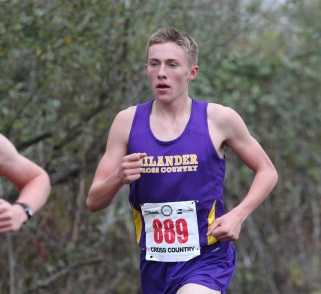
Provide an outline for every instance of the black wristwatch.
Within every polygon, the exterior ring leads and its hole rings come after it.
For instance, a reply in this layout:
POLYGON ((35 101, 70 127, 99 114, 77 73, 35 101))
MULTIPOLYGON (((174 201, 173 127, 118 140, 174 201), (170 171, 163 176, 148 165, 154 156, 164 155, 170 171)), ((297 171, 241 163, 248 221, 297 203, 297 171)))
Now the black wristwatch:
POLYGON ((30 206, 24 203, 20 202, 15 202, 15 204, 21 206, 26 214, 28 219, 28 220, 33 216, 33 212, 30 206))

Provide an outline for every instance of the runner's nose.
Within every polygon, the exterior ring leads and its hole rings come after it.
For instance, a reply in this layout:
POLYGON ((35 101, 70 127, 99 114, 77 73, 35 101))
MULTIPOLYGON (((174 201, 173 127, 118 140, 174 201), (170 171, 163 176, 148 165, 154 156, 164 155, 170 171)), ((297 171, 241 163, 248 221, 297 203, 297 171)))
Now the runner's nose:
POLYGON ((157 77, 159 78, 157 79, 166 79, 167 77, 165 69, 165 65, 163 64, 161 65, 160 65, 157 77))

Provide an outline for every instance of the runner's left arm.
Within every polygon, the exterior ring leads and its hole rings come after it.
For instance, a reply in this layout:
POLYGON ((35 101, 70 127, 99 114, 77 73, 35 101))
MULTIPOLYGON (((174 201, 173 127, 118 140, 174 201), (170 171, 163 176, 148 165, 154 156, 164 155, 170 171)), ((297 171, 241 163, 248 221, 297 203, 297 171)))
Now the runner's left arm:
POLYGON ((213 235, 217 240, 235 240, 239 238, 239 236, 242 224, 247 217, 261 204, 270 193, 276 184, 278 179, 278 174, 273 164, 259 143, 250 133, 241 117, 233 110, 225 106, 224 110, 223 121, 223 131, 225 135, 224 144, 230 147, 240 158, 254 173, 255 175, 248 192, 240 203, 230 211, 224 215, 216 219, 213 225, 209 228, 208 233, 213 235))

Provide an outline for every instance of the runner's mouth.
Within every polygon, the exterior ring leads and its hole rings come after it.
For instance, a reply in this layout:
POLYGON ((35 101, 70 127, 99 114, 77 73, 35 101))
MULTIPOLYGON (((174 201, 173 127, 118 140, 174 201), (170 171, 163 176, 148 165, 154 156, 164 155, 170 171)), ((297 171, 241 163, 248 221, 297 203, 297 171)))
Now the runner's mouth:
POLYGON ((166 89, 170 88, 170 86, 166 84, 157 84, 156 87, 158 89, 166 89))

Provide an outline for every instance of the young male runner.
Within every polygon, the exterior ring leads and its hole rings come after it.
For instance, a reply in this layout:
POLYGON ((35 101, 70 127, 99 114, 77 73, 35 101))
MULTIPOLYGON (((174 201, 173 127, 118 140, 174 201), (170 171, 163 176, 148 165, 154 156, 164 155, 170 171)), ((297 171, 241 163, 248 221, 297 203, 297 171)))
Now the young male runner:
POLYGON ((225 293, 235 268, 235 251, 233 241, 239 238, 242 223, 269 194, 277 182, 277 173, 272 163, 258 142, 252 137, 240 116, 232 109, 218 104, 202 102, 190 98, 188 94, 189 82, 195 79, 198 73, 197 59, 198 47, 195 41, 188 35, 173 29, 162 29, 151 36, 147 45, 147 58, 146 71, 153 94, 153 99, 145 103, 129 108, 118 113, 111 127, 107 143, 106 151, 99 164, 87 200, 88 207, 94 211, 107 207, 123 184, 130 184, 129 200, 133 208, 136 228, 137 239, 141 247, 141 280, 143 293, 148 294, 195 294, 225 293), (225 170, 224 147, 228 145, 255 174, 253 181, 248 192, 240 203, 229 212, 224 212, 223 185, 225 170))
POLYGON ((4 233, 12 231, 16 231, 20 229, 23 223, 30 219, 34 213, 40 209, 45 203, 48 197, 50 190, 50 181, 46 172, 37 165, 22 155, 18 153, 16 149, 13 145, 7 138, 0 134, 0 176, 4 177, 13 183, 20 191, 19 196, 15 203, 12 204, 1 198, 5 195, 0 195, 0 233, 4 233))

